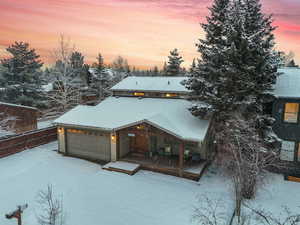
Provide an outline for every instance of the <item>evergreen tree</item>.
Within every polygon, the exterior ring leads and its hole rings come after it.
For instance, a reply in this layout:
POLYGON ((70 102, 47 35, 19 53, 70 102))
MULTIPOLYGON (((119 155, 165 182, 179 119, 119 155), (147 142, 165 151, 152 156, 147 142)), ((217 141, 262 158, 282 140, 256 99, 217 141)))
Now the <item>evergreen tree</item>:
POLYGON ((299 67, 295 62, 295 61, 293 58, 289 63, 288 62, 286 66, 289 67, 297 67, 295 68, 299 67))
POLYGON ((103 56, 99 52, 97 59, 97 63, 94 64, 94 71, 91 84, 91 87, 96 91, 100 98, 104 98, 108 94, 109 90, 108 90, 111 85, 113 77, 110 76, 107 71, 107 68, 105 67, 104 60, 103 56))
MULTIPOLYGON (((225 141, 226 134, 233 133, 237 140, 246 140, 239 137, 244 133, 234 133, 234 129, 228 121, 239 123, 243 120, 252 122, 254 130, 253 133, 257 142, 263 143, 262 148, 251 151, 246 148, 242 150, 243 154, 248 154, 249 165, 253 165, 256 163, 249 162, 254 158, 252 154, 261 154, 261 149, 277 152, 279 146, 277 137, 272 130, 272 123, 273 119, 263 111, 264 104, 272 98, 271 94, 272 88, 276 81, 278 65, 278 53, 274 50, 275 44, 273 32, 275 28, 272 25, 272 17, 263 14, 259 0, 215 0, 213 6, 210 10, 210 15, 207 19, 207 24, 202 25, 207 37, 200 41, 197 45, 201 57, 196 68, 185 83, 187 88, 193 91, 193 96, 198 96, 198 103, 193 104, 191 111, 194 115, 201 117, 206 116, 208 112, 213 114, 214 127, 213 130, 216 145, 219 150, 232 148, 225 141), (237 119, 235 115, 239 115, 237 119)), ((253 197, 254 190, 257 176, 248 176, 244 182, 250 185, 249 190, 242 193, 250 193, 249 195, 245 194, 244 197, 253 197)), ((229 143, 232 145, 248 146, 243 143, 229 143)), ((252 171, 249 166, 249 175, 252 171)))
POLYGON ((196 59, 194 58, 192 62, 192 64, 189 70, 189 73, 192 74, 195 72, 196 68, 196 59))
POLYGON ((41 68, 43 64, 40 59, 40 55, 36 54, 35 49, 30 49, 29 44, 24 42, 16 42, 10 46, 6 49, 12 56, 12 57, 1 60, 2 65, 6 70, 3 74, 3 76, 6 81, 7 87, 6 85, 7 91, 4 100, 9 102, 31 106, 43 107, 43 100, 40 94, 41 92, 41 81, 40 76, 42 73, 41 68))
MULTIPOLYGON (((272 32, 275 28, 271 26, 272 21, 271 17, 266 17, 261 11, 261 6, 258 0, 245 0, 233 1, 229 6, 229 0, 215 0, 214 6, 211 9, 211 15, 208 19, 208 24, 201 25, 206 33, 206 39, 199 42, 198 49, 202 57, 195 71, 191 75, 186 83, 187 87, 195 92, 207 105, 206 109, 218 112, 232 111, 242 103, 249 103, 249 99, 254 102, 262 97, 265 92, 272 90, 272 85, 276 82, 277 72, 277 64, 275 64, 277 55, 274 50, 274 37, 272 32)), ((204 105, 202 104, 198 108, 194 107, 192 112, 196 113, 203 110, 204 105)))
POLYGON ((88 70, 90 66, 84 63, 84 58, 83 54, 77 51, 73 51, 70 58, 70 65, 72 72, 72 76, 75 78, 79 78, 81 79, 81 83, 84 84, 89 85, 91 81, 89 80, 91 79, 90 74, 88 70))
POLYGON ((83 73, 86 78, 87 85, 90 86, 92 81, 92 76, 90 72, 90 65, 86 64, 84 64, 83 67, 83 73))
POLYGON ((172 51, 170 51, 170 55, 167 57, 169 58, 168 63, 166 69, 166 75, 169 76, 178 76, 180 74, 181 70, 180 66, 183 61, 181 55, 180 57, 178 50, 176 48, 172 51))
POLYGON ((159 76, 159 71, 157 66, 156 65, 153 69, 153 73, 152 71, 153 76, 159 76))
POLYGON ((163 67, 161 73, 165 76, 167 73, 167 64, 168 63, 164 62, 163 67))
POLYGON ((71 67, 76 70, 76 69, 81 70, 83 68, 84 62, 84 56, 82 55, 83 54, 77 51, 74 52, 72 52, 70 60, 71 64, 71 67))
POLYGON ((104 59, 102 55, 100 54, 102 53, 99 53, 97 59, 97 63, 95 68, 96 68, 98 73, 102 73, 105 68, 104 61, 104 59))

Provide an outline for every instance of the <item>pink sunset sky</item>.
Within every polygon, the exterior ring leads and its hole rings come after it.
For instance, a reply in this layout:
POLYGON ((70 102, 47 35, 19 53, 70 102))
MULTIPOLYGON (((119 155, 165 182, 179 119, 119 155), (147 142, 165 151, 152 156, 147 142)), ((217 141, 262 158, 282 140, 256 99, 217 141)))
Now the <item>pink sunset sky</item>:
MULTIPOLYGON (((204 22, 208 12, 207 7, 211 5, 212 0, 21 0, 0 0, 0 55, 5 56, 5 48, 15 41, 27 41, 41 55, 43 60, 48 64, 52 63, 50 53, 57 45, 59 37, 62 33, 71 39, 77 49, 83 53, 88 63, 94 62, 98 52, 102 52, 106 63, 111 62, 116 56, 121 55, 128 59, 130 65, 141 67, 152 67, 156 65, 161 67, 171 49, 178 48, 185 59, 184 66, 188 67, 194 57, 199 57, 195 45, 198 38, 203 38, 203 32, 199 23, 204 22)), ((278 26, 276 32, 277 48, 288 52, 292 50, 295 54, 296 62, 300 65, 300 0, 262 0, 264 11, 273 14, 275 20, 274 25, 278 26)))

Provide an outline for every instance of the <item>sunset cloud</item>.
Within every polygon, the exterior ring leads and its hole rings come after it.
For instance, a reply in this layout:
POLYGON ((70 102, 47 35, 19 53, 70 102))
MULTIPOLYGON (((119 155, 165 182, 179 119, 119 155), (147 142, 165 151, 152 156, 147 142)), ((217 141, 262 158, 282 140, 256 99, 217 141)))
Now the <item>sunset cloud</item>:
MULTIPOLYGON (((142 67, 151 67, 155 65, 161 66, 166 59, 169 51, 175 47, 179 49, 186 61, 184 66, 188 66, 193 58, 198 56, 195 46, 197 41, 203 34, 198 22, 204 22, 208 12, 207 7, 211 5, 211 0, 93 0, 0 0, 0 17, 1 21, 0 28, 0 52, 3 56, 3 47, 8 45, 15 41, 28 41, 34 47, 47 63, 51 63, 49 56, 50 52, 56 45, 60 34, 63 33, 71 38, 78 49, 84 53, 89 63, 93 62, 99 51, 104 55, 106 62, 111 62, 118 54, 128 58, 130 64, 142 67)), ((276 32, 278 48, 286 51, 293 50, 296 54, 297 60, 300 64, 300 2, 296 0, 262 0, 265 12, 274 14, 275 24, 278 28, 276 32)))

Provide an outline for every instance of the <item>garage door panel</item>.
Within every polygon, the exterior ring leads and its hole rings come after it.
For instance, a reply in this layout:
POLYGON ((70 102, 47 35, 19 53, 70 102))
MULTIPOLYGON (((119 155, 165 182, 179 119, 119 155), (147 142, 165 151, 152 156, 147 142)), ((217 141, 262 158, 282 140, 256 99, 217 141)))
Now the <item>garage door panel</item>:
POLYGON ((110 155, 110 138, 107 134, 83 132, 74 132, 74 129, 73 132, 67 132, 67 152, 72 155, 84 158, 87 158, 97 160, 110 161, 111 156, 110 155))

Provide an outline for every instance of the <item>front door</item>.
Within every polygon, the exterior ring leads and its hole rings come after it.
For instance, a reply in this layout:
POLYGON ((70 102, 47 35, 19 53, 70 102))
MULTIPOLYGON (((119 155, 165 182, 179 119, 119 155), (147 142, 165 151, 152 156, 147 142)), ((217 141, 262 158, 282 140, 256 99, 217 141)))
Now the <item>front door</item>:
POLYGON ((140 153, 144 153, 148 151, 148 142, 147 135, 143 132, 137 132, 134 137, 131 138, 131 141, 130 146, 132 151, 140 153))

